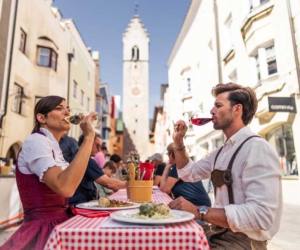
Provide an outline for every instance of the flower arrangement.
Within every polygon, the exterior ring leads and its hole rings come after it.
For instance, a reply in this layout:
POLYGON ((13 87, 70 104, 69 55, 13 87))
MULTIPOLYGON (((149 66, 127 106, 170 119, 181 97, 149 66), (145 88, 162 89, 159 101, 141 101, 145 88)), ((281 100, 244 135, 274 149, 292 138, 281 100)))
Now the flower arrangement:
MULTIPOLYGON (((140 157, 137 151, 131 151, 127 156, 126 164, 132 163, 134 165, 135 169, 135 176, 137 176, 139 171, 140 157)), ((129 181, 130 180, 129 175, 129 168, 127 164, 126 170, 127 176, 126 174, 125 180, 129 181)))

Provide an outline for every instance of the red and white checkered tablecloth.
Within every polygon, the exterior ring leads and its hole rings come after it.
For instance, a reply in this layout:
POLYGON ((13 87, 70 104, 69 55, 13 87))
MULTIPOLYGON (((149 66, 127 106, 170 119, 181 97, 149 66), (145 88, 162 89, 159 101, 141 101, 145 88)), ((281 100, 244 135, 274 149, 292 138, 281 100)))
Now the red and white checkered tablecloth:
MULTIPOLYGON (((87 250, 97 249, 106 250, 115 250, 119 249, 126 250, 173 250, 177 249, 188 250, 209 250, 209 246, 205 235, 201 227, 194 221, 164 225, 164 226, 157 226, 129 228, 104 228, 100 226, 110 217, 89 218, 78 215, 55 227, 49 238, 44 250, 66 250, 70 249, 87 250)), ((171 200, 169 196, 164 193, 155 190, 153 196, 153 202, 158 203, 169 203, 171 200)), ((126 200, 126 190, 121 190, 109 197, 112 199, 126 200)))

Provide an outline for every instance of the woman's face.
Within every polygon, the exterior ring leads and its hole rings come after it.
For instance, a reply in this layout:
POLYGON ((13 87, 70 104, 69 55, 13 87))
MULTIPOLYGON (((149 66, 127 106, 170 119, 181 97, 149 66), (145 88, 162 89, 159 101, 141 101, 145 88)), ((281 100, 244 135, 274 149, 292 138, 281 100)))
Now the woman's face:
POLYGON ((47 116, 45 115, 38 114, 37 117, 40 123, 41 123, 41 127, 44 127, 50 131, 62 131, 64 132, 69 130, 70 128, 70 123, 65 120, 66 117, 70 115, 69 109, 70 111, 70 109, 66 102, 67 101, 62 101, 56 108, 48 113, 47 116))

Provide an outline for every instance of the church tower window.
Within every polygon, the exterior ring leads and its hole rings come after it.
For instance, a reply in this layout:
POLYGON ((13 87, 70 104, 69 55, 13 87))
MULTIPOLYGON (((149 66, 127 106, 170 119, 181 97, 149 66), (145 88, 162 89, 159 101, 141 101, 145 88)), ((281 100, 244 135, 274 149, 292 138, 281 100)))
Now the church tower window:
POLYGON ((132 49, 132 61, 139 61, 139 50, 137 46, 134 46, 132 49))

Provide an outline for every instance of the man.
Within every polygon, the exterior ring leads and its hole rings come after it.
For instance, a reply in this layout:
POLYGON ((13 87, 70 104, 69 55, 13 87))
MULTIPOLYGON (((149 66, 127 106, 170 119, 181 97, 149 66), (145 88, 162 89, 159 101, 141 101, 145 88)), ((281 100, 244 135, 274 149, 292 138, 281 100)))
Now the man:
POLYGON ((155 154, 149 157, 148 159, 154 166, 154 180, 153 185, 155 186, 159 186, 160 184, 161 179, 166 165, 167 164, 163 163, 163 158, 161 154, 159 153, 155 153, 155 154))
POLYGON ((61 139, 60 138, 59 145, 62 151, 64 159, 67 161, 65 162, 71 163, 71 162, 74 158, 78 150, 78 145, 77 141, 73 138, 68 136, 67 133, 61 139))
MULTIPOLYGON (((101 170, 94 159, 90 158, 88 164, 85 174, 80 184, 72 198, 68 198, 69 204, 74 205, 92 200, 97 198, 97 191, 94 182, 95 182, 103 186, 113 190, 117 190, 125 188, 125 182, 120 181, 109 177, 101 170)), ((101 135, 96 133, 95 136, 93 145, 91 151, 91 157, 95 156, 97 152, 101 149, 101 135)), ((79 147, 80 147, 84 139, 84 134, 79 137, 78 143, 79 147)))
MULTIPOLYGON (((251 121, 257 109, 257 99, 253 89, 232 83, 227 84, 219 84, 211 90, 215 100, 214 106, 211 112, 214 129, 222 130, 227 138, 224 146, 212 152, 208 157, 196 162, 191 161, 185 151, 183 139, 188 128, 183 121, 178 121, 175 125, 173 134, 175 157, 179 177, 186 181, 195 181, 211 177, 215 190, 215 203, 213 208, 202 206, 197 209, 191 208, 197 219, 213 224, 205 229, 211 249, 266 249, 266 241, 272 238, 278 230, 282 213, 282 204, 281 171, 277 154, 267 141, 255 135, 247 126, 251 121)), ((183 209, 184 203, 178 203, 172 205, 172 209, 183 209)))

